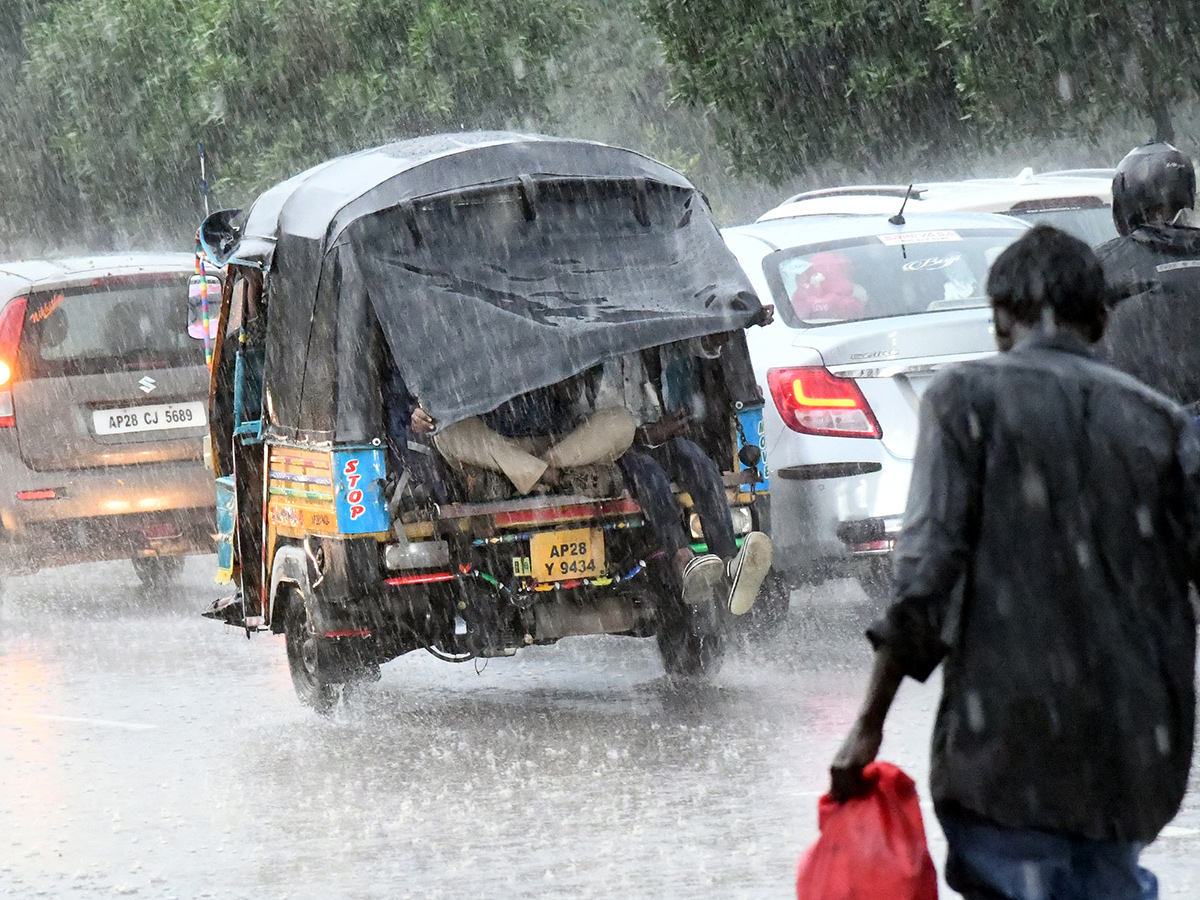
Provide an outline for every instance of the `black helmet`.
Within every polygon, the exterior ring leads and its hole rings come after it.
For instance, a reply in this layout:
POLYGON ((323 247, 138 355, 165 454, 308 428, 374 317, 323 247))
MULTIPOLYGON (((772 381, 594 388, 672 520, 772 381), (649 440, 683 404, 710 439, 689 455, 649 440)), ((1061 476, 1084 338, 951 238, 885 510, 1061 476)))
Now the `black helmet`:
POLYGON ((1117 166, 1112 185, 1113 203, 1113 220, 1118 232, 1124 237, 1143 224, 1170 221, 1180 210, 1193 208, 1195 202, 1196 180, 1193 165, 1189 158, 1173 146, 1164 142, 1151 142, 1135 148, 1117 166))

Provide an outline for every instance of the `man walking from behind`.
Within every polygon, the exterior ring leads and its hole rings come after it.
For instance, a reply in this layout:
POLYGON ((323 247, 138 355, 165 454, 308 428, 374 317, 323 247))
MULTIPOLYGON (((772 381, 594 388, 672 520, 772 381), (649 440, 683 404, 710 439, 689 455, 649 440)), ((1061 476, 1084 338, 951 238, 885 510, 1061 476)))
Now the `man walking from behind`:
POLYGON ((942 662, 943 694, 932 741, 931 792, 949 844, 946 882, 970 900, 1141 900, 1158 896, 1154 876, 1137 865, 1140 851, 1176 813, 1186 787, 1193 743, 1195 624, 1187 587, 1196 581, 1200 524, 1200 432, 1173 402, 1089 356, 1104 327, 1103 274, 1088 246, 1054 229, 1040 225, 1001 254, 988 277, 1000 355, 945 370, 932 381, 921 403, 920 434, 904 527, 896 548, 893 606, 867 631, 877 653, 864 707, 830 767, 836 797, 861 790, 862 767, 878 753, 884 719, 903 675, 923 680, 942 662))

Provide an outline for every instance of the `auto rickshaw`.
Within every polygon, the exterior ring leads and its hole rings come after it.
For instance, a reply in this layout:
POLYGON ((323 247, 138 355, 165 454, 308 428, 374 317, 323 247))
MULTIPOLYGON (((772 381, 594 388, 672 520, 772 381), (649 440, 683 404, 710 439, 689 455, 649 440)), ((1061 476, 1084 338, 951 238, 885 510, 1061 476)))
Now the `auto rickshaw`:
MULTIPOLYGON (((567 380, 621 354, 723 334, 724 350, 695 374, 706 400, 690 434, 721 466, 737 534, 764 527, 768 472, 761 454, 761 396, 753 380, 742 329, 763 313, 759 301, 717 232, 703 196, 681 174, 640 154, 590 142, 505 133, 471 133, 408 140, 330 160, 265 191, 242 221, 239 211, 216 212, 201 224, 199 245, 207 265, 225 268, 211 382, 211 441, 218 496, 220 579, 237 581, 238 593, 205 613, 246 630, 284 633, 291 673, 300 700, 323 712, 335 705, 344 685, 378 677, 379 664, 420 648, 448 661, 511 655, 522 647, 590 633, 656 637, 667 672, 684 677, 713 671, 720 662, 724 630, 720 614, 683 604, 646 571, 657 544, 633 496, 616 486, 605 496, 552 493, 479 500, 428 443, 387 434, 385 397, 390 365, 439 424, 486 412, 519 394, 567 380)), ((700 549, 704 538, 686 494, 678 495, 679 511, 700 549)))

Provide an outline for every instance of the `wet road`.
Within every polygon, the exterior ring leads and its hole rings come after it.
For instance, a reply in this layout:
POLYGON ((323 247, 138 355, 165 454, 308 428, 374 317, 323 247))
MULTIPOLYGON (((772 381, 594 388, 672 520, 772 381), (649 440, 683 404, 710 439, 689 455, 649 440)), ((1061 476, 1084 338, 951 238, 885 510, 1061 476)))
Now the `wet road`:
MULTIPOLYGON (((761 646, 733 651, 720 675, 707 686, 682 688, 663 679, 652 639, 575 639, 475 668, 414 654, 384 666, 382 680, 329 720, 303 710, 293 696, 280 637, 245 638, 194 614, 220 592, 210 581, 211 558, 189 559, 180 589, 169 600, 143 595, 128 564, 68 568, 11 581, 0 611, 0 896, 286 898, 630 897, 791 898, 797 854, 815 838, 815 801, 826 785, 825 767, 858 705, 870 660, 860 633, 871 612, 857 589, 846 582, 797 593, 786 630, 761 646)), ((1200 895, 1200 801, 1194 793, 1172 827, 1144 856, 1171 900, 1200 895)), ((902 687, 881 754, 910 772, 927 795, 928 736, 937 697, 936 684, 902 687)), ((931 850, 940 869, 945 845, 928 809, 931 850)))

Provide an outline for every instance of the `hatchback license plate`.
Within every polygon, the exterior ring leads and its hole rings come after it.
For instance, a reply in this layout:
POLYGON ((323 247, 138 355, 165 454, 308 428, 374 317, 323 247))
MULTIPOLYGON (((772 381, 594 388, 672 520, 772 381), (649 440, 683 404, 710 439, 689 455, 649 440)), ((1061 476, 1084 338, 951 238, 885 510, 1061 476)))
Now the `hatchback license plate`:
POLYGON ((554 582, 597 577, 605 575, 605 549, 603 532, 599 529, 584 528, 549 532, 535 533, 531 538, 530 551, 532 567, 532 577, 539 582, 554 582))
POLYGON ((93 425, 96 435, 106 435, 201 427, 207 425, 205 404, 199 401, 181 403, 148 405, 121 408, 93 410, 93 425))

